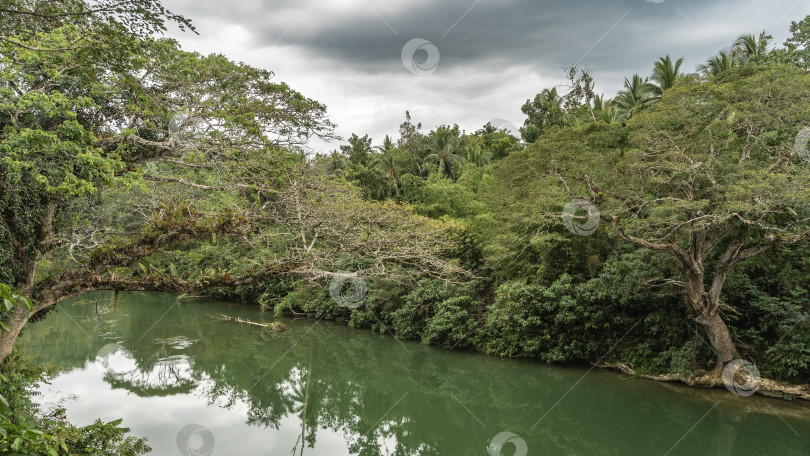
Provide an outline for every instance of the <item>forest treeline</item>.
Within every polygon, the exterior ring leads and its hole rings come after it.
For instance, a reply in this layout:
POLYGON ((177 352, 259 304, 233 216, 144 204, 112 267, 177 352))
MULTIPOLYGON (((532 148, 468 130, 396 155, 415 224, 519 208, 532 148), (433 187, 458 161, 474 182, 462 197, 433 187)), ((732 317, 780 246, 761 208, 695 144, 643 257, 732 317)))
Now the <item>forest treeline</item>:
POLYGON ((41 374, 13 344, 28 321, 36 322, 63 300, 96 290, 155 291, 218 295, 255 303, 270 312, 349 321, 350 325, 451 348, 551 362, 620 362, 639 373, 715 379, 732 359, 753 360, 764 377, 791 383, 804 383, 810 374, 809 310, 810 164, 806 147, 810 134, 810 18, 791 24, 791 37, 778 47, 766 33, 745 35, 691 72, 669 54, 655 62, 649 76, 631 75, 613 98, 595 92, 594 75, 586 68, 567 68, 565 88, 547 88, 521 106, 527 119, 518 133, 490 124, 470 133, 450 123, 427 131, 406 112, 397 137, 374 139, 354 133, 339 150, 317 157, 306 153, 310 138, 335 139, 324 105, 275 80, 272 72, 217 56, 186 52, 173 40, 154 38, 169 25, 194 32, 191 22, 150 0, 57 1, 9 0, 0 23, 0 273, 0 426, 1 446, 32 454, 91 453, 94 448, 113 448, 111 455, 144 453, 145 442, 128 438, 116 422, 76 429, 59 416, 41 417, 25 391, 41 374), (360 298, 348 305, 335 294, 360 298))

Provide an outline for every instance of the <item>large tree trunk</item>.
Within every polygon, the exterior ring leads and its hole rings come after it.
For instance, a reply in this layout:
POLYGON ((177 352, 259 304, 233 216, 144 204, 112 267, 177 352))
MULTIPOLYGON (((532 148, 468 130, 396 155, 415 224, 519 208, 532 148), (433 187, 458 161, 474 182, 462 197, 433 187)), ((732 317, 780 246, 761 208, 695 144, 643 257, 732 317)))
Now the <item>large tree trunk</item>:
POLYGON ((9 330, 3 330, 0 336, 0 364, 2 364, 12 351, 14 344, 21 331, 29 318, 29 314, 27 310, 24 306, 18 306, 14 311, 12 317, 8 322, 9 330))
POLYGON ((711 316, 700 316, 695 320, 701 324, 705 331, 711 345, 717 356, 717 363, 713 375, 717 379, 721 378, 723 369, 725 365, 733 360, 735 355, 736 347, 731 337, 728 327, 718 313, 711 316))
POLYGON ((696 322, 703 328, 709 343, 716 354, 717 362, 713 375, 717 379, 721 378, 723 369, 727 363, 733 360, 736 349, 727 325, 723 320, 719 312, 720 305, 719 300, 715 300, 711 294, 704 290, 703 274, 686 273, 686 300, 694 312, 696 322))

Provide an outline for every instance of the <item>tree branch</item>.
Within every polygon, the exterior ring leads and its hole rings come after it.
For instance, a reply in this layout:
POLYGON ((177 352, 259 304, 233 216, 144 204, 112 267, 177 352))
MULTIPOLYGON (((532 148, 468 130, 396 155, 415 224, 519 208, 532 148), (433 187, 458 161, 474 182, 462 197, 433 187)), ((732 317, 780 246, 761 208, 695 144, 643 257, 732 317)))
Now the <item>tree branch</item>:
POLYGON ((190 187, 205 190, 210 190, 223 191, 228 190, 228 188, 222 187, 217 187, 204 185, 195 183, 178 178, 174 177, 164 177, 149 175, 143 175, 144 179, 161 182, 167 182, 178 183, 190 187))

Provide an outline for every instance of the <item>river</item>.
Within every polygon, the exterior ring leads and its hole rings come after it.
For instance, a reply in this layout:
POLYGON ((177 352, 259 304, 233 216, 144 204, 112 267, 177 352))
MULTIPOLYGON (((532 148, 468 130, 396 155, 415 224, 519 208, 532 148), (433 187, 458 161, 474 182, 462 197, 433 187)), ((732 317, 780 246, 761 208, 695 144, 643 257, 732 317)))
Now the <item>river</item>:
POLYGON ((120 418, 135 436, 147 437, 154 455, 466 455, 659 455, 663 456, 692 455, 810 455, 810 405, 757 397, 740 397, 721 389, 708 390, 636 379, 594 368, 549 366, 526 360, 506 360, 475 353, 444 350, 332 322, 307 319, 283 320, 288 330, 278 333, 256 327, 215 320, 212 316, 219 313, 260 321, 274 321, 271 313, 261 314, 256 307, 214 300, 184 299, 171 294, 121 293, 118 311, 111 309, 112 294, 101 293, 66 302, 40 322, 28 325, 20 342, 35 359, 59 369, 50 384, 40 385, 38 401, 46 409, 64 405, 69 420, 80 425, 120 418), (104 314, 96 315, 96 299, 104 314))

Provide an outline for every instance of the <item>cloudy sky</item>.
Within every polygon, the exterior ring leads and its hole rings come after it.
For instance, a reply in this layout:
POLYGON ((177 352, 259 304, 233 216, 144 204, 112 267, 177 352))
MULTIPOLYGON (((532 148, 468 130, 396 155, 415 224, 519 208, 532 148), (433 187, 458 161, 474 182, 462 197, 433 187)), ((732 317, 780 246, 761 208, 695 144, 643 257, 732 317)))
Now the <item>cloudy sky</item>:
MULTIPOLYGON (((730 45, 739 34, 768 31, 780 45, 788 35, 789 23, 810 14, 810 4, 803 0, 354 0, 163 0, 167 7, 192 19, 200 35, 171 31, 169 35, 179 39, 185 49, 206 53, 217 53, 275 72, 279 80, 327 105, 330 118, 338 124, 337 134, 345 138, 354 133, 369 134, 378 145, 386 134, 395 135, 407 109, 428 130, 442 124, 458 123, 465 130, 474 131, 493 119, 504 119, 519 126, 525 118, 519 107, 542 89, 563 84, 562 68, 575 64, 590 67, 600 91, 612 96, 621 87, 624 77, 637 73, 648 75, 656 58, 667 54, 685 58, 684 69, 692 71, 709 56, 730 45)), ((312 143, 316 152, 338 148, 339 143, 312 143)))

